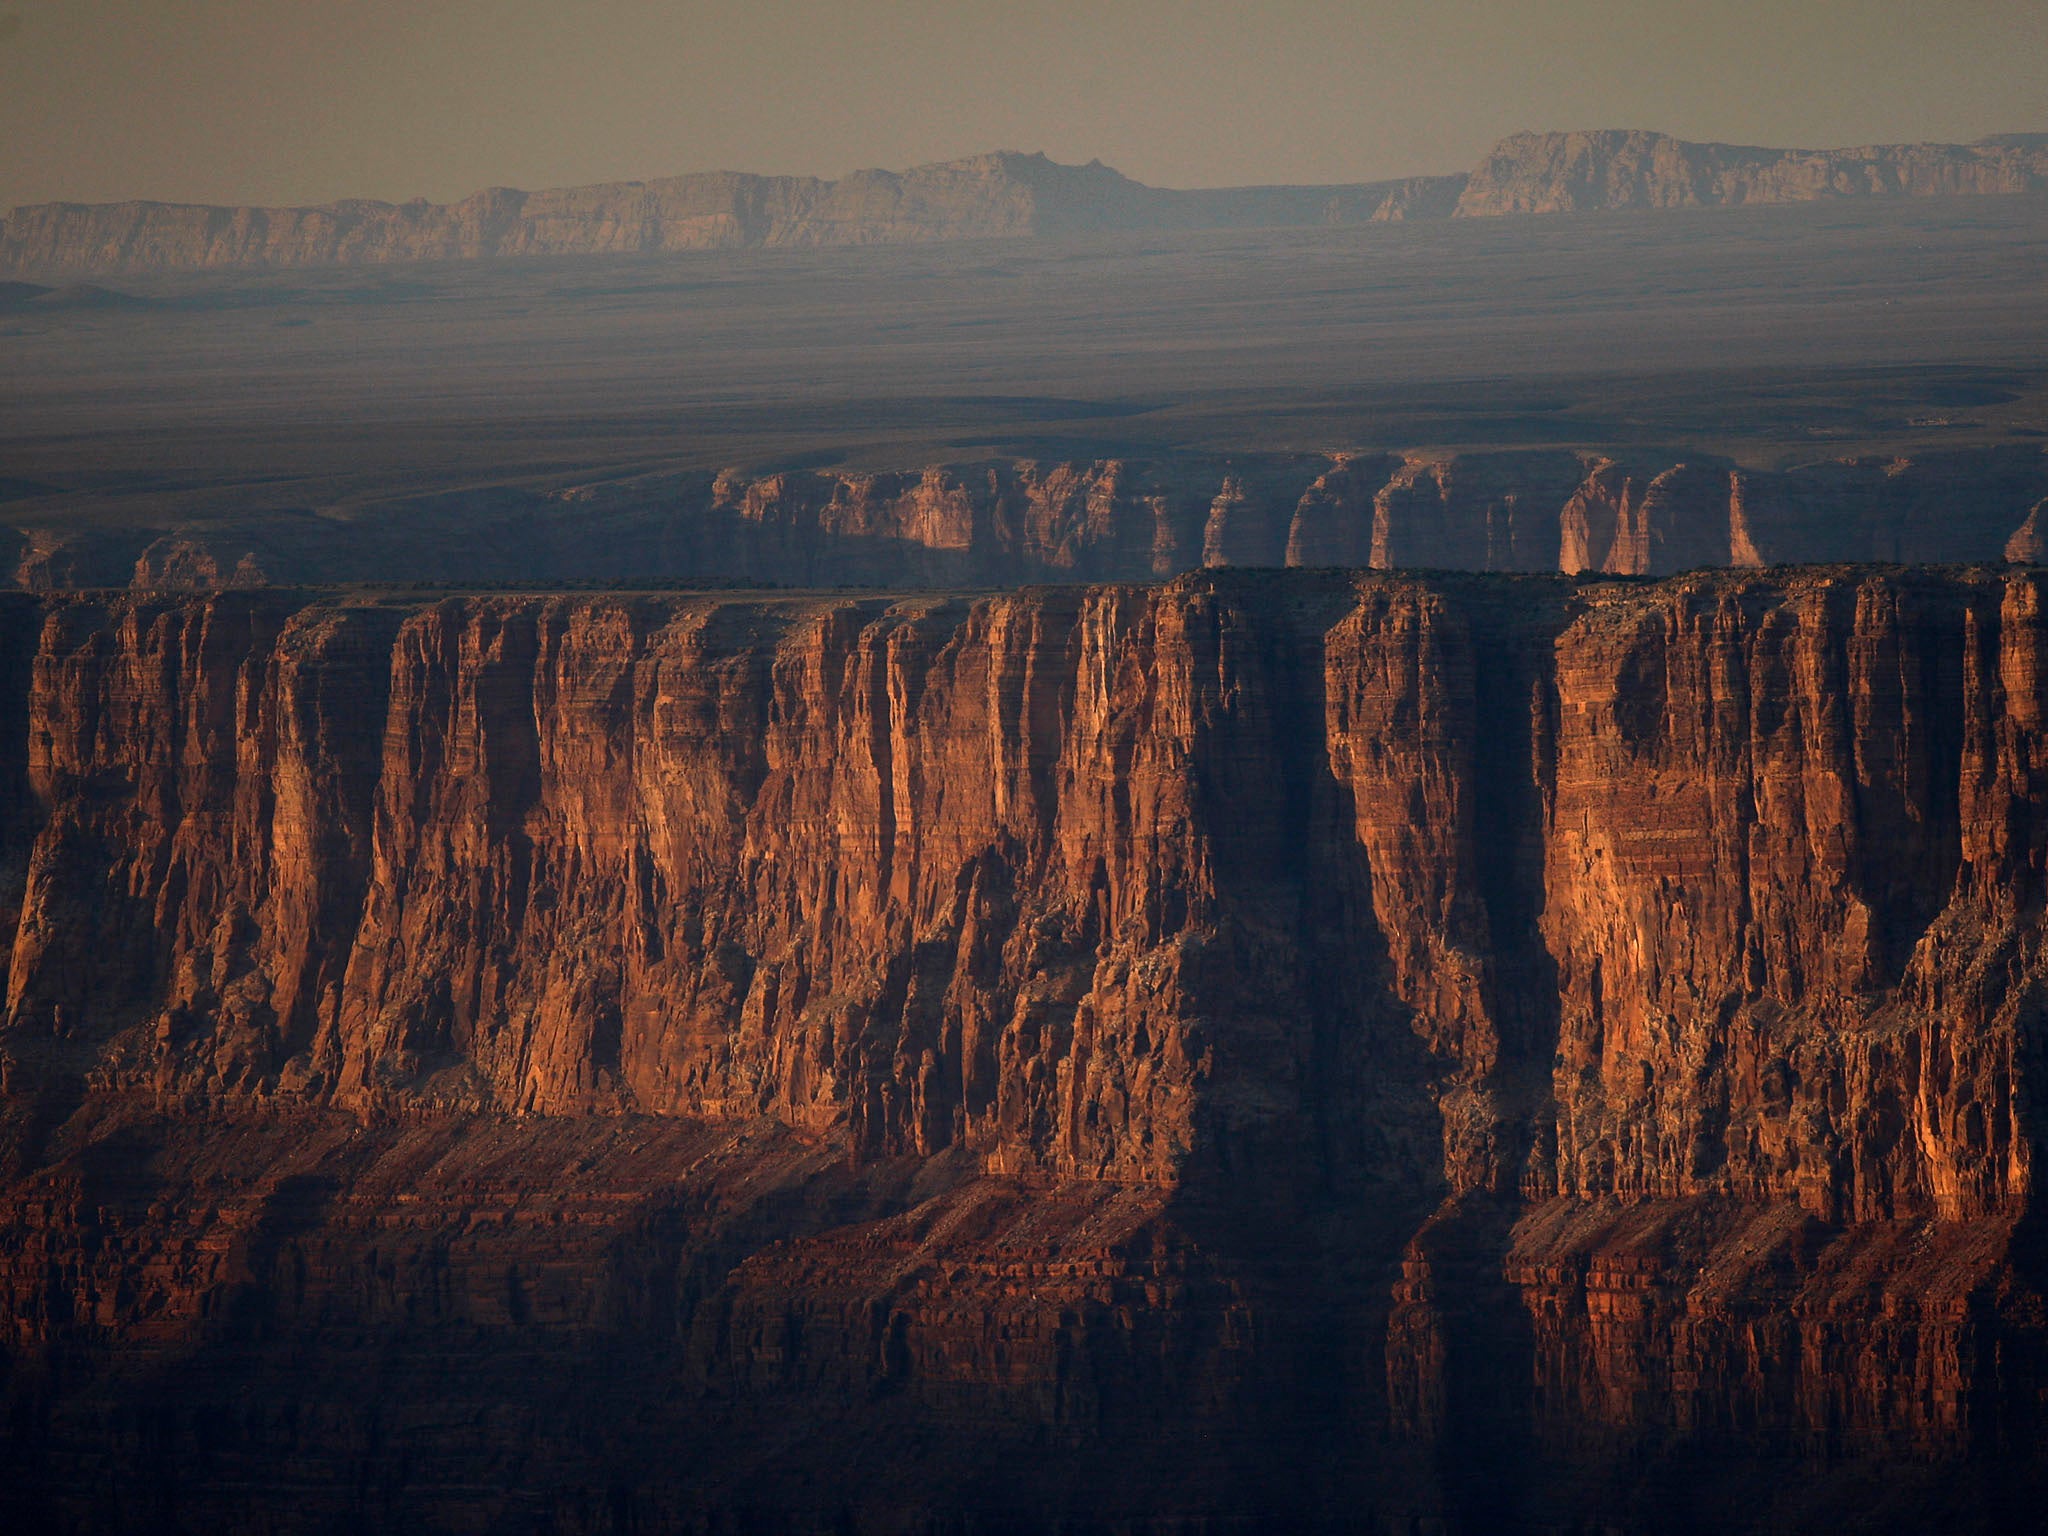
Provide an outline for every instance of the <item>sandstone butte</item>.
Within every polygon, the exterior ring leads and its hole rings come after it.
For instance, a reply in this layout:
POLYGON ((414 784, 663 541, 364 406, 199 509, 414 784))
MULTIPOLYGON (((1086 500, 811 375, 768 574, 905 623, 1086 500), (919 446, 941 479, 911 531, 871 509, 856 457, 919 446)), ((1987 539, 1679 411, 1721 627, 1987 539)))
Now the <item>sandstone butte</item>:
POLYGON ((80 518, 64 493, 9 503, 0 531, 0 568, 27 589, 99 586, 181 589, 368 581, 708 581, 786 586, 882 585, 890 588, 1154 579, 1208 566, 1347 566, 1655 575, 1701 567, 1874 560, 1920 562, 2039 561, 2048 509, 2048 454, 2034 443, 1754 469, 1707 457, 1681 461, 1643 451, 1170 455, 1088 461, 1001 459, 891 472, 648 474, 551 488, 486 487, 337 508, 253 513, 170 529, 80 518))
POLYGON ((1519 133, 1499 142, 1470 172, 1358 184, 1184 190, 1149 187, 1100 164, 1063 165, 1038 154, 997 152, 895 172, 867 169, 836 180, 723 172, 535 191, 493 187, 451 204, 351 200, 310 207, 47 203, 16 208, 0 226, 0 271, 76 275, 561 255, 919 243, 957 239, 1060 236, 1082 232, 1338 225, 1417 219, 1781 203, 1870 196, 2004 195, 2048 191, 2048 134, 2003 134, 1967 145, 1911 144, 1810 151, 1694 143, 1651 131, 1519 133))
POLYGON ((2042 1140, 2048 872, 2048 575, 1837 567, 1664 580, 1240 571, 982 597, 476 597, 389 605, 284 592, 0 598, 0 846, 12 940, 1 1056, 1 1503, 10 1529, 345 1530, 2019 1530, 2037 1520, 2048 1345, 2034 1155, 2042 1140))

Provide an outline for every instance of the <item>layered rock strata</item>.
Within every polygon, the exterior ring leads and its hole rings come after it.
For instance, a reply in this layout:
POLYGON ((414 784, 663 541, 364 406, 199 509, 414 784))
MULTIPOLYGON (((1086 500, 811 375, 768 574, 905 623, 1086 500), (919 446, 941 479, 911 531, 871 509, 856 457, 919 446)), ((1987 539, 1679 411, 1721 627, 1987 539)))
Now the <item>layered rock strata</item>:
POLYGON ((1094 231, 1252 228, 1378 222, 1449 215, 1465 182, 1463 177, 1414 177, 1380 183, 1186 190, 1149 187, 1100 164, 1062 165, 1037 154, 998 152, 894 172, 868 169, 837 180, 724 172, 536 191, 493 187, 452 204, 358 200, 300 208, 228 207, 137 202, 103 205, 56 203, 17 208, 0 226, 0 269, 66 274, 355 265, 516 257, 925 243, 950 240, 1055 236, 1094 231))
POLYGON ((1802 202, 1846 197, 2008 195, 2048 190, 2048 136, 2017 133, 1968 145, 1914 144, 1821 150, 1775 149, 1688 142, 1651 131, 1519 133, 1499 142, 1471 172, 1357 184, 1181 190, 1144 186, 1097 162, 1070 167, 1036 154, 996 152, 894 172, 867 169, 836 180, 724 172, 536 191, 492 187, 451 204, 350 200, 310 207, 47 203, 16 208, 0 226, 0 269, 54 276, 346 265, 516 257, 920 243, 962 239, 1045 237, 1087 232, 1346 225, 1424 219, 1802 202))
POLYGON ((1456 215, 1470 217, 1791 203, 1855 197, 2008 195, 2048 191, 2048 134, 1999 135, 1967 145, 1923 143, 1818 150, 1769 148, 1693 142, 1639 129, 1582 132, 1518 133, 1499 142, 1474 168, 1456 204, 1456 215))
POLYGON ((2034 1194, 2048 842, 2048 588, 2036 573, 1831 570, 1631 582, 1207 571, 1160 587, 1057 588, 982 599, 475 598, 396 607, 273 595, 9 598, 0 613, 0 829, 13 931, 0 1076, 6 1498, 17 1518, 60 1529, 1154 1529, 1263 1521, 1326 1529, 2010 1528, 2031 1516, 2048 1336, 2034 1194))
POLYGON ((1207 566, 1339 566, 1654 575, 1690 569, 1854 560, 1957 562, 2035 559, 2048 480, 2048 453, 2022 446, 1825 462, 1774 472, 1646 454, 1546 451, 1446 454, 1234 455, 1076 461, 996 460, 893 473, 840 471, 643 478, 530 491, 502 489, 418 497, 353 509, 346 519, 298 512, 164 531, 67 520, 63 495, 16 505, 11 554, 15 583, 32 588, 130 585, 155 591, 355 581, 689 582, 789 586, 975 587, 1046 581, 1147 581, 1207 566))

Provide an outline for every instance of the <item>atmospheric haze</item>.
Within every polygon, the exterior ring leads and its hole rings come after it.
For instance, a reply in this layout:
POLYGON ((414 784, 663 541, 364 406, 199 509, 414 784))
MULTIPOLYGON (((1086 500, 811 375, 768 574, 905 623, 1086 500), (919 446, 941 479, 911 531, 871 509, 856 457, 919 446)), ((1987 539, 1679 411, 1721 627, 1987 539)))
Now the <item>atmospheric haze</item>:
POLYGON ((22 0, 0 13, 0 207, 45 200, 306 203, 348 196, 451 199, 488 185, 549 186, 719 168, 834 175, 866 165, 901 166, 1000 147, 1037 149, 1068 162, 1099 157, 1143 181, 1175 186, 1354 181, 1465 167, 1493 139, 1521 128, 1644 126, 1696 139, 1816 146, 1976 136, 2048 125, 2048 9, 2032 0, 1857 0, 1630 5, 1594 0, 1226 4, 1211 0, 1058 1, 964 6, 925 0, 850 6, 827 0, 761 0, 746 5, 619 0, 565 7, 538 0, 377 0, 320 8, 269 0, 22 0))
POLYGON ((1137 1536, 1154 1533, 2010 1536, 2048 1525, 2048 922, 2048 2, 1217 4, 424 0, 0 0, 0 207, 0 240, 0 1533, 1137 1536))

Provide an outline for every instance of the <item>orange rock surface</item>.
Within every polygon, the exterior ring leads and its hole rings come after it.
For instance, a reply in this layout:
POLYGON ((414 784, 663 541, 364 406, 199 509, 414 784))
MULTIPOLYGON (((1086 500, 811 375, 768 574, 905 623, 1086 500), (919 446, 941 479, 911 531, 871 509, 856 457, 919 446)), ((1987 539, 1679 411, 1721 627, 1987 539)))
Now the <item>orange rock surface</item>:
POLYGON ((1175 454, 1147 460, 991 460, 902 470, 662 475, 543 491, 506 488, 409 505, 403 517, 347 524, 278 516, 165 531, 66 521, 15 530, 14 584, 34 589, 129 585, 154 592, 363 581, 606 582, 946 588, 1054 582, 1144 581, 1214 566, 1473 570, 1659 576, 1691 569, 1843 561, 2031 561, 2040 547, 2039 508, 2048 502, 2048 453, 2025 443, 1897 457, 1826 460, 1776 472, 1640 453, 1547 450, 1425 454, 1175 454))
POLYGON ((6 1498, 23 1518, 60 1528, 1085 1529, 1260 1521, 1347 1529, 1702 1528, 2007 1528, 2026 1511, 2047 1372, 2035 1201, 2048 816, 2048 618, 2039 574, 1831 569, 1666 580, 1205 571, 1156 587, 1062 587, 987 598, 492 597, 381 606, 276 594, 15 598, 0 606, 0 815, 15 928, 0 1057, 6 1498))

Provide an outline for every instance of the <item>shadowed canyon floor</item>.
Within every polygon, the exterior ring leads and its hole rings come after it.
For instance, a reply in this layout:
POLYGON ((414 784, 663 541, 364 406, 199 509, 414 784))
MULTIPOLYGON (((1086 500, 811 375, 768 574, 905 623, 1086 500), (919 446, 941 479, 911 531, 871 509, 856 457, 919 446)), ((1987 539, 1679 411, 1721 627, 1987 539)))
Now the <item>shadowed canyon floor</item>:
POLYGON ((473 597, 414 603, 286 593, 12 595, 0 604, 0 838, 14 918, 4 1035, 4 1494, 18 1525, 77 1530, 2005 1530, 2031 1528, 2048 1373, 2037 1200, 2048 809, 2048 585, 2026 570, 1835 568, 1635 581, 1250 571, 999 595, 473 597))

